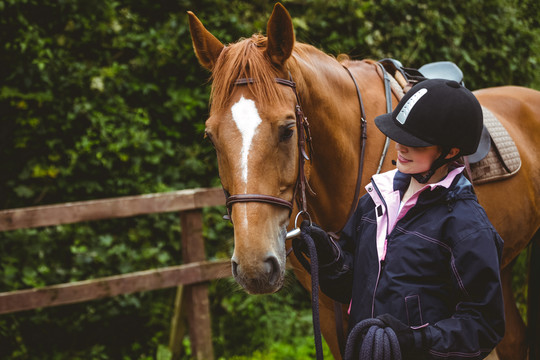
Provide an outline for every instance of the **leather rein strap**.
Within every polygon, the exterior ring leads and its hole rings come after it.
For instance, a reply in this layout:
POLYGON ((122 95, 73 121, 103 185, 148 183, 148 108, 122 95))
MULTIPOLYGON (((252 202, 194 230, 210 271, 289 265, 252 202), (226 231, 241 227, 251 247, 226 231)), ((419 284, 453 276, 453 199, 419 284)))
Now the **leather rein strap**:
MULTIPOLYGON (((353 82, 355 86, 360 108, 360 115, 361 137, 360 153, 358 170, 357 179, 354 198, 348 215, 346 219, 348 220, 353 215, 356 210, 356 207, 360 197, 360 190, 362 181, 364 162, 365 152, 367 137, 367 122, 365 118, 365 112, 362 98, 360 90, 358 85, 354 77, 351 72, 347 67, 343 65, 343 66, 347 71, 353 82)), ((341 228, 339 232, 341 232, 341 228)))
MULTIPOLYGON (((228 217, 232 222, 232 206, 234 203, 247 202, 260 202, 285 207, 289 209, 289 213, 292 213, 293 207, 293 202, 299 190, 301 196, 297 200, 298 208, 307 213, 306 188, 309 187, 305 174, 304 166, 306 160, 310 160, 305 148, 308 145, 310 155, 312 155, 312 151, 311 136, 308 122, 302 110, 299 97, 296 88, 296 83, 291 80, 280 78, 275 78, 275 82, 282 85, 290 87, 294 92, 296 97, 297 103, 295 107, 296 125, 298 137, 299 161, 299 170, 292 201, 269 195, 255 194, 240 194, 230 195, 228 191, 224 189, 226 197, 226 204, 228 212, 228 217)), ((257 81, 251 78, 240 78, 233 84, 238 85, 248 85, 257 81)))

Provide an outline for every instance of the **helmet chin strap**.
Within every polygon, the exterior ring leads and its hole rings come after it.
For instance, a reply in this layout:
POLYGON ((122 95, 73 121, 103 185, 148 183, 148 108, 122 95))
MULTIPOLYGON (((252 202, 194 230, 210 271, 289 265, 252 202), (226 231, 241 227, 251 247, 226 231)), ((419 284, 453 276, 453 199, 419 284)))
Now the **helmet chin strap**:
POLYGON ((427 183, 432 176, 433 176, 437 169, 450 162, 458 158, 460 156, 459 152, 456 156, 446 159, 446 157, 450 152, 452 148, 443 148, 441 154, 432 164, 429 170, 425 173, 410 174, 412 177, 420 183, 423 184, 427 183))

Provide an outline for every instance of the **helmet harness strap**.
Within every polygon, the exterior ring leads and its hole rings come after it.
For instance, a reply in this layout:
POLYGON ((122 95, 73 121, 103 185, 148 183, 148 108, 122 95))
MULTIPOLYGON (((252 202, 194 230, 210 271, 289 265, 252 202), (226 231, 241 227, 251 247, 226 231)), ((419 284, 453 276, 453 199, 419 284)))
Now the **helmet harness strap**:
POLYGON ((446 156, 450 153, 451 149, 450 147, 443 147, 441 154, 432 164, 430 168, 426 173, 422 173, 412 174, 412 177, 420 183, 423 184, 427 183, 432 176, 433 176, 437 169, 438 169, 444 165, 453 161, 461 156, 459 151, 456 156, 446 159, 446 156))

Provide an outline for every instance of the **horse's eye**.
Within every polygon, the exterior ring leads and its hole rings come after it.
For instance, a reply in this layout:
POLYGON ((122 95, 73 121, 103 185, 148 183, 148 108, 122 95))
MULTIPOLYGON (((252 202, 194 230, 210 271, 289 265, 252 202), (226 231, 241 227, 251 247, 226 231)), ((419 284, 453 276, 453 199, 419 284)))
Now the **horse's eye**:
POLYGON ((205 138, 211 143, 214 148, 215 148, 215 146, 212 136, 209 132, 205 130, 204 137, 205 138))
POLYGON ((294 128, 295 124, 290 124, 290 125, 283 127, 280 130, 280 142, 282 142, 286 141, 291 138, 294 133, 294 128))

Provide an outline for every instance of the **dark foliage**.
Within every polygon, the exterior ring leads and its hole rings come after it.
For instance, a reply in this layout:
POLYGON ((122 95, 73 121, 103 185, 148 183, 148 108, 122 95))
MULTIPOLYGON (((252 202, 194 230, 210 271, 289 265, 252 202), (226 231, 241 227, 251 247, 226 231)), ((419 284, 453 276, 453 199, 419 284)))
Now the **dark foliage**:
MULTIPOLYGON (((98 0, 0 0, 0 208, 4 209, 219 185, 213 149, 203 138, 209 91, 208 73, 198 65, 192 49, 185 11, 193 10, 216 36, 226 43, 264 30, 273 5, 267 1, 183 0, 98 0)), ((536 0, 488 0, 469 2, 414 1, 406 0, 356 1, 284 0, 293 18, 298 40, 312 44, 331 54, 347 53, 355 59, 393 57, 412 67, 439 60, 453 60, 463 69, 469 89, 506 84, 514 84, 540 88, 540 76, 537 69, 540 58, 540 6, 536 0)), ((176 213, 0 233, 0 292, 28 288, 178 264, 181 258, 179 221, 176 213)), ((0 316, 0 359, 132 359, 167 358, 166 346, 175 291, 165 290, 73 305, 0 316)), ((258 347, 271 348, 274 342, 294 342, 290 336, 309 333, 309 320, 303 314, 309 300, 292 279, 286 292, 270 297, 248 297, 219 282, 212 287, 216 353, 221 356, 248 354, 258 347), (296 315, 282 319, 284 310, 296 315), (255 337, 244 336, 258 329, 255 337)), ((205 233, 208 257, 228 257, 232 243, 231 227, 219 218, 223 209, 205 209, 205 233)))

